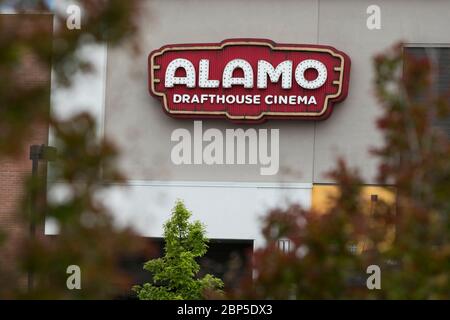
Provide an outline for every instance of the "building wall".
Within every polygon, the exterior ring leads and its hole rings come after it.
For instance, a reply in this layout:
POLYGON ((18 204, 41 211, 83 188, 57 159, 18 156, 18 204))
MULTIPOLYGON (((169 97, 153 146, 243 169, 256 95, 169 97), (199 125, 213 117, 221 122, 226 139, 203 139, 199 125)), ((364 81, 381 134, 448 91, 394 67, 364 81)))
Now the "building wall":
POLYGON ((306 207, 311 206, 311 184, 285 184, 281 186, 276 184, 262 183, 257 185, 253 183, 205 182, 182 182, 132 181, 127 185, 115 185, 104 194, 104 202, 116 215, 118 225, 130 225, 142 235, 152 237, 159 237, 163 235, 163 225, 170 216, 171 211, 177 199, 183 199, 187 208, 193 213, 193 219, 198 219, 205 224, 208 236, 217 239, 227 239, 254 240, 257 247, 265 242, 260 234, 261 226, 261 219, 265 213, 272 208, 279 207, 285 208, 291 203, 300 203, 306 207))
MULTIPOLYGON (((170 140, 171 134, 176 128, 185 128, 193 132, 193 121, 174 120, 165 114, 157 100, 149 96, 147 76, 147 57, 150 52, 166 44, 177 43, 186 43, 219 42, 225 39, 244 37, 267 38, 282 42, 305 43, 317 43, 317 28, 303 26, 315 26, 317 21, 317 1, 284 1, 282 6, 271 1, 182 1, 178 0, 172 1, 157 0, 142 2, 140 26, 142 31, 138 41, 141 53, 133 57, 126 47, 108 50, 106 99, 105 112, 105 134, 118 142, 126 155, 122 160, 122 165, 130 179, 162 180, 269 182, 312 182, 314 123, 270 121, 258 126, 258 129, 280 129, 280 172, 273 176, 260 176, 259 166, 251 165, 209 166, 205 165, 179 166, 172 164, 170 156, 173 145, 170 140)), ((204 130, 213 127, 223 131, 228 128, 246 128, 241 125, 235 125, 223 120, 203 121, 204 130)))
MULTIPOLYGON (((107 59, 99 63, 100 70, 105 70, 104 106, 100 106, 104 115, 99 119, 104 125, 104 134, 117 143, 123 152, 120 164, 131 181, 125 185, 115 185, 111 193, 105 195, 120 222, 134 225, 145 235, 160 236, 162 222, 169 217, 171 207, 176 197, 184 198, 189 208, 207 224, 211 237, 258 239, 257 217, 265 211, 260 206, 261 201, 267 203, 266 209, 279 203, 299 202, 306 207, 323 198, 321 185, 332 183, 327 174, 334 166, 338 157, 357 167, 368 184, 374 184, 377 162, 369 153, 369 149, 382 143, 382 138, 374 123, 381 112, 373 93, 372 58, 401 40, 411 44, 449 44, 448 37, 444 31, 449 29, 450 2, 443 0, 420 1, 380 0, 307 0, 303 1, 287 0, 276 2, 268 0, 230 1, 192 0, 154 0, 141 2, 140 34, 137 41, 140 47, 139 54, 133 53, 133 43, 108 49, 107 59), (219 42, 228 38, 267 38, 279 43, 320 44, 330 45, 347 53, 352 61, 349 94, 345 101, 336 105, 330 118, 323 122, 287 121, 269 121, 253 128, 280 130, 280 171, 274 176, 262 176, 259 172, 260 165, 187 165, 177 166, 171 163, 170 154, 174 143, 169 140, 174 129, 183 128, 193 131, 193 121, 172 119, 163 112, 159 102, 148 94, 147 56, 150 52, 166 44, 179 43, 219 42), (382 24, 381 30, 370 30, 366 27, 367 9, 372 4, 380 5, 382 24)), ((203 121, 204 129, 215 127, 223 131, 228 128, 247 128, 222 120, 203 121)))
MULTIPOLYGON (((122 165, 130 178, 140 180, 238 181, 328 183, 332 181, 325 175, 334 166, 336 157, 343 157, 352 165, 358 166, 367 183, 375 183, 376 162, 367 150, 380 144, 382 138, 376 129, 375 120, 381 111, 373 94, 372 58, 402 39, 410 43, 449 43, 444 31, 450 26, 447 13, 450 8, 450 2, 437 0, 424 2, 419 0, 408 1, 408 7, 403 0, 375 1, 382 9, 382 30, 369 30, 366 26, 366 9, 373 1, 348 1, 317 0, 301 1, 287 0, 280 4, 268 0, 256 1, 180 1, 155 1, 142 3, 141 34, 138 41, 141 51, 137 56, 132 56, 131 51, 124 47, 109 50, 107 66, 105 133, 120 145, 126 155, 122 159, 122 165), (280 172, 273 176, 260 176, 258 166, 209 166, 205 165, 177 166, 170 161, 170 152, 173 145, 170 141, 171 132, 177 128, 186 128, 192 132, 193 125, 192 121, 170 119, 162 110, 158 101, 149 96, 147 88, 147 54, 165 44, 184 43, 219 42, 224 39, 241 37, 268 38, 281 43, 306 43, 331 45, 347 53, 352 59, 349 95, 345 101, 335 106, 334 114, 328 120, 315 123, 296 121, 268 121, 257 128, 280 128, 280 172)), ((220 129, 242 127, 223 120, 211 120, 203 122, 204 130, 211 127, 220 129)))
POLYGON ((348 0, 344 1, 320 0, 318 42, 333 45, 347 53, 352 60, 349 94, 345 102, 338 105, 329 121, 317 123, 316 128, 314 151, 314 183, 327 183, 332 182, 323 175, 332 168, 334 163, 333 159, 337 156, 341 156, 346 159, 348 163, 359 168, 367 183, 377 183, 374 176, 377 168, 377 162, 368 154, 368 149, 379 145, 382 141, 380 135, 376 130, 375 122, 381 111, 374 95, 372 61, 374 56, 401 41, 411 44, 429 44, 450 45, 449 38, 443 30, 447 30, 450 26, 448 15, 450 11, 450 2, 443 0, 419 1, 386 0, 376 1, 366 0, 358 1, 348 0), (367 7, 374 4, 380 5, 382 29, 373 31, 366 29, 367 7))

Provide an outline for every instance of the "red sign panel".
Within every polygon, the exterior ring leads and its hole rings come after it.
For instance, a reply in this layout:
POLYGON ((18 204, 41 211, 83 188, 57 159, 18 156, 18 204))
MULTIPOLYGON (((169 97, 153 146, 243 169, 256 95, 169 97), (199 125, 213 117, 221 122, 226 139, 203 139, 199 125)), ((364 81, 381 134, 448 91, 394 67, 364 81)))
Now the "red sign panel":
POLYGON ((346 54, 329 46, 280 44, 276 44, 268 40, 252 39, 233 39, 217 44, 186 44, 165 46, 149 54, 149 87, 151 94, 160 99, 164 109, 170 116, 190 118, 225 118, 240 122, 260 122, 266 119, 302 119, 319 120, 327 118, 332 112, 334 104, 343 100, 347 96, 350 70, 350 59, 346 54))

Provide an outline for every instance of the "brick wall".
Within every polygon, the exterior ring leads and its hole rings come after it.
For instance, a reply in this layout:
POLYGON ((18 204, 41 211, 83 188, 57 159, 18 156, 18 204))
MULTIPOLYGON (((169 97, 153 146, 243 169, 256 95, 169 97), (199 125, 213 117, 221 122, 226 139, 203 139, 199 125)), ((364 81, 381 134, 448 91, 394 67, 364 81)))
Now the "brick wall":
MULTIPOLYGON (((40 123, 30 123, 25 125, 31 126, 30 132, 21 148, 21 152, 14 157, 10 157, 0 154, 0 230, 7 234, 7 239, 4 245, 0 249, 0 260, 6 267, 14 265, 15 258, 17 255, 17 247, 18 241, 28 234, 28 226, 23 225, 20 221, 18 214, 18 209, 24 197, 24 181, 31 172, 31 160, 29 160, 29 146, 33 144, 47 144, 48 140, 48 124, 41 121, 40 123)), ((48 14, 18 14, 16 15, 1 15, 2 23, 2 29, 0 32, 25 32, 34 26, 40 26, 44 25, 52 30, 52 16, 48 14)), ((36 64, 36 60, 32 54, 26 54, 21 64, 16 73, 25 86, 45 85, 50 93, 50 70, 36 64)), ((45 170, 41 170, 39 174, 45 174, 45 170)), ((3 107, 15 107, 13 106, 0 106, 3 107)), ((40 228, 38 232, 42 232, 42 228, 40 228)))

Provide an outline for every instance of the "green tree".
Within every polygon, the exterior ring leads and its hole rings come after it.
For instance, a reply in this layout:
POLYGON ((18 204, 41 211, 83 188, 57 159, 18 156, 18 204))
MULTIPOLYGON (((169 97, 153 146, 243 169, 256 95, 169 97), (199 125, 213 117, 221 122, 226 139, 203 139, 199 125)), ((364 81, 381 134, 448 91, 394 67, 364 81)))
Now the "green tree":
POLYGON ((171 217, 164 226, 164 236, 165 240, 164 257, 151 260, 145 263, 144 268, 153 274, 153 283, 146 283, 142 286, 136 286, 133 288, 140 300, 162 300, 203 299, 208 292, 220 293, 223 283, 220 279, 208 274, 201 278, 197 278, 200 267, 196 260, 204 255, 207 251, 208 245, 208 240, 205 235, 205 229, 200 221, 188 222, 191 216, 191 212, 187 210, 182 201, 177 201, 172 213, 171 217))

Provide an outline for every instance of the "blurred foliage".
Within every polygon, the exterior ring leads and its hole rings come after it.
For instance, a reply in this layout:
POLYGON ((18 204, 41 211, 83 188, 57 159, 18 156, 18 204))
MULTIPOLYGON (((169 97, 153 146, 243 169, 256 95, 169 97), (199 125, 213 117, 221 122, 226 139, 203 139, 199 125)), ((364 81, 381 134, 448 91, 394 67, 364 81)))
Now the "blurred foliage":
POLYGON ((449 96, 436 93, 431 84, 433 68, 428 60, 403 55, 401 46, 397 46, 387 53, 376 57, 374 63, 376 77, 375 84, 376 93, 384 113, 377 123, 384 137, 384 146, 372 151, 380 159, 379 174, 379 183, 395 185, 395 203, 377 202, 371 207, 361 193, 362 180, 356 170, 350 170, 341 159, 331 175, 341 191, 333 200, 334 205, 323 214, 293 206, 286 210, 272 210, 265 219, 263 233, 267 243, 264 248, 256 251, 254 258, 254 281, 246 281, 236 290, 227 294, 230 298, 287 299, 450 299, 450 293, 450 150, 449 137, 432 124, 441 117, 449 116, 449 96), (365 272, 370 265, 378 265, 381 269, 381 290, 368 290, 366 280, 370 275, 365 272), (282 252, 278 246, 279 239, 290 239, 292 248, 287 252, 282 252))
MULTIPOLYGON (((49 113, 50 97, 50 70, 54 72, 54 83, 59 86, 71 86, 74 73, 93 71, 92 66, 80 56, 79 51, 85 45, 107 43, 111 46, 120 45, 124 40, 132 41, 136 30, 135 22, 138 17, 138 0, 127 1, 115 0, 83 0, 77 1, 82 9, 81 30, 70 30, 66 28, 66 10, 57 10, 50 16, 46 13, 46 1, 0 1, 0 7, 7 5, 19 13, 40 12, 44 14, 18 16, 14 15, 0 15, 0 125, 0 156, 4 159, 14 159, 18 156, 22 156, 36 127, 51 125, 56 140, 57 158, 52 167, 52 178, 47 186, 46 175, 40 174, 25 181, 23 203, 18 207, 17 217, 24 227, 24 235, 14 246, 13 260, 0 261, 0 298, 64 298, 113 298, 129 289, 132 280, 121 268, 122 259, 144 249, 141 243, 131 231, 115 226, 107 209, 101 205, 100 197, 105 188, 104 180, 122 181, 124 177, 118 170, 115 161, 118 153, 112 144, 96 137, 96 124, 89 114, 80 114, 64 121, 55 118, 49 113), (66 286, 66 268, 70 265, 78 265, 81 269, 82 290, 68 290, 66 286), (56 237, 43 235, 44 218, 49 219, 60 230, 56 237), (27 236, 26 231, 31 223, 37 224, 36 236, 27 236), (34 280, 31 290, 27 290, 27 279, 30 274, 34 280), (33 215, 30 214, 31 199, 34 205, 33 215), (50 191, 50 201, 47 201, 47 187, 50 191)), ((6 230, 1 230, 3 240, 10 236, 6 230)))
POLYGON ((178 201, 173 209, 171 217, 164 226, 165 253, 162 258, 154 259, 145 263, 144 269, 152 273, 153 283, 146 283, 141 286, 136 286, 133 288, 140 300, 195 300, 204 298, 205 294, 218 296, 223 286, 223 281, 209 274, 199 279, 197 277, 200 267, 196 260, 206 254, 208 246, 208 241, 204 227, 200 221, 188 222, 192 214, 187 210, 182 202, 178 201))
MULTIPOLYGON (((9 15, 0 15, 0 72, 2 80, 0 84, 0 154, 16 154, 22 150, 22 143, 29 134, 33 124, 41 122, 47 123, 49 115, 49 86, 45 79, 50 79, 50 70, 54 70, 55 84, 70 86, 74 74, 79 71, 92 71, 92 67, 89 62, 81 57, 80 50, 83 46, 91 44, 106 43, 111 46, 118 45, 125 39, 130 39, 137 30, 135 22, 138 16, 138 0, 125 1, 119 0, 79 0, 78 4, 82 8, 81 21, 81 29, 69 30, 66 26, 66 21, 69 15, 63 10, 54 10, 53 15, 53 27, 47 20, 29 15, 20 20, 9 15), (24 81, 31 68, 23 68, 31 63, 33 72, 32 84, 28 81, 24 81), (37 77, 43 81, 36 81, 37 77), (16 22, 12 23, 13 18, 16 22)), ((37 11, 42 13, 46 7, 46 1, 42 0, 30 1, 12 1, 0 0, 0 7, 7 4, 12 9, 21 12, 37 11)))
MULTIPOLYGON (((129 230, 123 230, 114 225, 108 211, 98 197, 106 187, 104 180, 120 182, 124 177, 117 171, 115 162, 116 152, 113 146, 106 141, 96 142, 96 124, 88 114, 81 114, 66 121, 59 121, 51 124, 57 138, 58 155, 53 171, 55 182, 50 182, 49 191, 50 197, 47 201, 45 180, 41 178, 29 179, 27 194, 36 194, 37 206, 34 211, 35 223, 43 226, 45 218, 56 223, 59 233, 56 237, 42 236, 24 242, 19 255, 19 270, 31 271, 35 280, 33 292, 19 293, 19 297, 36 298, 107 298, 116 297, 126 292, 131 280, 121 267, 122 260, 145 249, 140 240, 129 230), (82 290, 67 290, 66 285, 67 274, 64 269, 73 264, 81 267, 82 277, 82 290)), ((25 213, 22 220, 28 224, 31 220, 27 213, 27 200, 20 211, 25 213)))
MULTIPOLYGON (((275 210, 266 217, 263 233, 268 244, 254 255, 254 280, 227 294, 232 298, 259 298, 314 299, 321 298, 450 299, 450 197, 450 148, 448 137, 433 126, 434 119, 449 115, 448 97, 438 95, 431 89, 432 67, 428 60, 403 59, 401 48, 397 48, 375 59, 375 89, 385 114, 378 122, 384 137, 384 147, 373 151, 380 161, 379 182, 396 186, 396 203, 392 204, 378 201, 371 212, 361 194, 362 181, 357 171, 348 168, 342 160, 331 174, 340 188, 340 194, 334 200, 334 206, 323 214, 293 206, 287 210, 275 210), (367 290, 365 269, 372 264, 380 265, 382 272, 382 290, 367 290), (278 239, 290 239, 292 247, 288 253, 278 250, 278 239)), ((54 71, 55 83, 70 87, 73 74, 79 71, 92 72, 92 66, 80 57, 79 50, 83 45, 109 42, 112 47, 135 35, 138 0, 79 0, 83 10, 81 30, 67 30, 65 12, 55 12, 53 29, 45 20, 28 18, 12 25, 10 16, 0 15, 0 158, 16 156, 22 152, 35 125, 50 124, 54 128, 58 151, 53 178, 48 186, 42 176, 26 181, 24 200, 17 214, 25 226, 33 222, 42 228, 44 217, 50 218, 59 228, 57 239, 43 235, 41 230, 35 235, 16 244, 16 261, 0 261, 0 298, 112 298, 130 285, 130 279, 120 269, 120 258, 143 248, 129 230, 118 230, 97 196, 106 188, 102 181, 123 179, 115 164, 116 150, 109 142, 97 140, 94 120, 85 113, 64 121, 52 118, 49 112, 49 90, 50 70, 54 71), (66 290, 66 267, 73 264, 80 265, 82 273, 82 290, 66 290), (64 197, 47 201, 46 188, 59 188, 64 197), (30 292, 25 288, 28 272, 33 273, 34 285, 30 292), (34 215, 29 215, 30 197, 36 200, 34 215), (33 72, 28 82, 30 66, 33 72)), ((198 269, 194 259, 206 250, 203 229, 197 226, 194 231, 196 247, 186 248, 173 238, 166 247, 166 257, 146 265, 148 270, 160 274, 160 280, 168 281, 179 294, 175 295, 169 290, 155 296, 145 291, 151 284, 136 289, 141 298, 178 298, 199 297, 197 289, 211 286, 220 287, 220 280, 208 277, 192 280, 198 269), (168 257, 181 265, 174 276, 162 267, 168 257), (187 282, 189 290, 182 289, 187 282)), ((45 1, 0 1, 0 5, 11 3, 18 12, 25 12, 30 6, 45 11, 45 1)), ((180 203, 175 210, 185 216, 187 211, 180 203)), ((0 240, 9 239, 6 230, 0 230, 0 240)), ((171 225, 165 225, 170 237, 171 225)))

